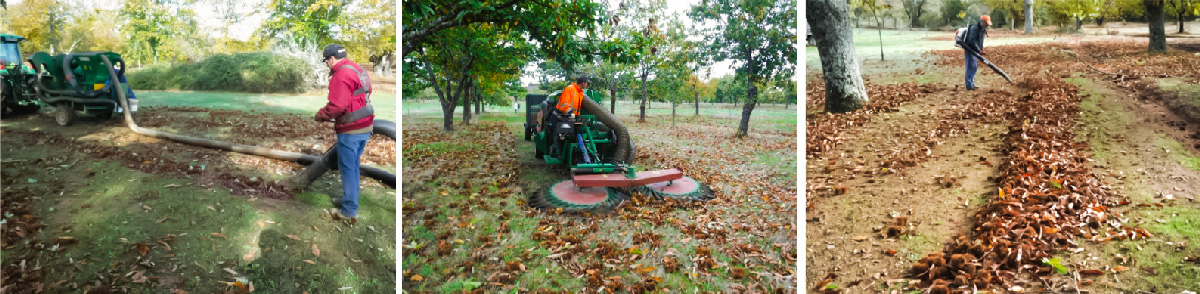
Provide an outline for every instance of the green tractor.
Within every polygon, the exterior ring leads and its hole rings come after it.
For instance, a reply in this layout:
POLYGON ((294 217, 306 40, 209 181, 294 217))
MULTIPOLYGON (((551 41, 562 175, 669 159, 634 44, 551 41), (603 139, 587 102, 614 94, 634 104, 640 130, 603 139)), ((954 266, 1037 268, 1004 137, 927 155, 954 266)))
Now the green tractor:
POLYGON ((683 175, 683 171, 677 168, 651 171, 639 171, 631 164, 636 157, 636 150, 624 124, 599 104, 600 98, 595 91, 584 90, 587 99, 583 99, 580 114, 576 116, 566 115, 554 108, 562 92, 555 92, 548 95, 527 94, 526 99, 527 106, 525 129, 525 139, 534 143, 534 157, 548 164, 565 166, 571 171, 572 179, 555 183, 529 196, 528 203, 535 208, 578 212, 612 210, 630 198, 631 194, 638 193, 656 198, 689 201, 705 201, 714 198, 713 191, 707 186, 694 179, 683 175))
POLYGON ((75 121, 77 112, 102 119, 111 118, 113 114, 125 111, 119 106, 115 83, 121 83, 129 102, 130 111, 137 112, 137 99, 130 88, 125 78, 125 63, 119 54, 111 52, 88 52, 53 55, 42 52, 33 54, 28 60, 28 66, 23 63, 19 45, 25 38, 12 35, 0 35, 0 72, 3 76, 2 87, 3 106, 17 113, 33 113, 38 111, 42 105, 54 106, 55 112, 55 122, 62 126, 68 126, 75 121), (117 75, 117 81, 111 81, 108 68, 100 57, 102 55, 111 60, 117 75))
POLYGON ((111 52, 88 52, 54 55, 38 52, 29 59, 37 73, 35 85, 43 103, 55 107, 55 121, 62 126, 69 126, 76 118, 76 112, 82 112, 87 115, 101 119, 110 119, 114 113, 120 113, 124 111, 119 105, 119 96, 113 83, 120 83, 128 99, 130 111, 137 112, 137 99, 125 78, 125 63, 119 54, 111 52), (112 63, 118 79, 113 81, 101 56, 107 57, 112 63))
POLYGON ((35 90, 35 74, 32 68, 23 62, 19 45, 25 38, 18 36, 5 34, 0 36, 0 111, 6 113, 10 110, 17 114, 24 114, 35 113, 40 109, 41 105, 35 90))

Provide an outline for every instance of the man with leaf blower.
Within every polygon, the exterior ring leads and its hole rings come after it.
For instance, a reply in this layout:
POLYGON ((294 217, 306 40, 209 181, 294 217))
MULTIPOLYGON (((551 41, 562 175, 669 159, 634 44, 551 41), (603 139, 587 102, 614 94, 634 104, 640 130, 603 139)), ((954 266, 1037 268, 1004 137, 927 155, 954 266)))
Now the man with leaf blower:
POLYGON ((980 21, 972 25, 965 29, 965 35, 960 33, 956 36, 956 40, 959 46, 964 48, 966 65, 965 82, 967 90, 973 90, 977 89, 974 82, 974 78, 977 71, 979 61, 972 52, 982 55, 987 55, 982 51, 983 45, 983 41, 987 34, 987 28, 992 24, 989 16, 985 15, 980 17, 980 21))
POLYGON ((372 91, 370 79, 365 71, 357 64, 349 60, 344 46, 330 43, 323 51, 323 62, 332 71, 328 88, 329 92, 327 105, 319 110, 314 117, 315 121, 334 122, 334 129, 337 135, 336 150, 337 165, 339 170, 344 194, 340 201, 341 211, 334 214, 334 220, 347 219, 352 223, 356 221, 360 186, 360 159, 366 143, 372 133, 375 114, 369 102, 369 96, 372 91))

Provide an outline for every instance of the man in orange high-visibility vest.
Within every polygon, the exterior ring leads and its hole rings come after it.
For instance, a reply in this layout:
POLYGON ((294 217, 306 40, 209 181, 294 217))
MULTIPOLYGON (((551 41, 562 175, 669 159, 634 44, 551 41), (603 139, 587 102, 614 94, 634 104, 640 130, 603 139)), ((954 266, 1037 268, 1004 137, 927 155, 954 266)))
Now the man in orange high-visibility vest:
POLYGON ((577 78, 574 83, 564 88, 556 106, 559 111, 565 115, 578 115, 582 100, 585 97, 582 91, 588 87, 588 82, 587 78, 582 76, 577 78))

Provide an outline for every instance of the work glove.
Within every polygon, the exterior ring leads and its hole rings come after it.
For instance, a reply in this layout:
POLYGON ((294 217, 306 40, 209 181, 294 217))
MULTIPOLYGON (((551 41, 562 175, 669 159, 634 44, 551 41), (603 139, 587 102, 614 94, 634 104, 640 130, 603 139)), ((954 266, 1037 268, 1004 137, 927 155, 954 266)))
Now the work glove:
POLYGON ((984 52, 979 52, 981 56, 986 55, 988 55, 984 52))

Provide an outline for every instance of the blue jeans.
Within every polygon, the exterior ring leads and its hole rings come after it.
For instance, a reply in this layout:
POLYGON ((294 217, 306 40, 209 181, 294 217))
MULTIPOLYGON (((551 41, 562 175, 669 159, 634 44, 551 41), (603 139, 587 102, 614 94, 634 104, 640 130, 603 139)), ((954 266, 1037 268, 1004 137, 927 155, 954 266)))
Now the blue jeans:
POLYGON ((978 59, 972 54, 964 50, 965 54, 966 71, 965 76, 965 84, 967 88, 975 88, 974 79, 977 71, 978 65, 978 59))
POLYGON ((341 214, 347 217, 357 217, 360 183, 360 158, 365 148, 365 145, 370 136, 370 133, 362 134, 337 134, 337 140, 336 147, 338 166, 340 173, 344 195, 342 199, 342 203, 341 214))

